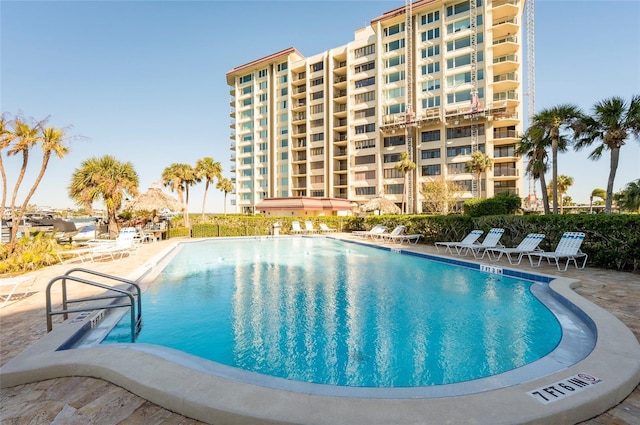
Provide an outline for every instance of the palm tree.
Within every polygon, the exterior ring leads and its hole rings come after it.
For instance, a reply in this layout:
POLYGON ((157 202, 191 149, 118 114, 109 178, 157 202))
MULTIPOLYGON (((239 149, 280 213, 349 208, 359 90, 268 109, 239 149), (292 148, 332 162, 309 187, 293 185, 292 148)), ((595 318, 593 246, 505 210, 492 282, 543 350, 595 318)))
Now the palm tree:
POLYGON ((546 189, 545 174, 548 169, 548 156, 547 147, 551 145, 550 139, 546 136, 546 132, 538 128, 530 128, 517 144, 515 148, 516 155, 527 157, 526 171, 534 180, 540 180, 541 189, 543 200, 543 205, 545 214, 550 214, 548 194, 546 189))
POLYGON ((558 178, 557 184, 556 186, 559 193, 560 205, 560 209, 561 215, 563 212, 563 208, 564 204, 563 199, 564 195, 568 192, 569 187, 571 187, 574 182, 574 178, 564 175, 560 175, 558 178))
MULTIPOLYGON (((558 182, 557 167, 557 157, 559 146, 563 131, 570 130, 575 133, 577 123, 582 116, 580 109, 576 106, 571 104, 565 104, 542 110, 533 116, 533 123, 530 128, 537 128, 546 132, 551 141, 552 153, 552 182, 558 182)), ((553 213, 557 215, 558 209, 558 195, 557 186, 555 183, 552 188, 553 208, 553 213)))
POLYGON ((189 187, 195 184, 199 179, 196 175, 194 168, 188 164, 180 163, 173 163, 162 172, 162 182, 165 187, 169 187, 172 191, 176 191, 183 208, 183 223, 185 227, 190 227, 188 212, 189 194, 189 187))
POLYGON ((593 210, 592 208, 593 204, 593 198, 596 197, 601 198, 603 201, 606 200, 606 192, 605 190, 600 188, 596 188, 591 192, 590 199, 590 212, 594 211, 593 210))
POLYGON ((407 152, 401 152, 400 162, 393 167, 404 176, 403 195, 402 209, 403 213, 406 213, 405 205, 406 201, 407 194, 408 178, 408 173, 412 171, 416 168, 416 164, 410 160, 407 152))
POLYGON ((10 123, 5 113, 0 118, 0 172, 2 179, 3 186, 2 199, 0 202, 0 217, 4 217, 5 206, 8 190, 8 186, 6 174, 2 157, 2 152, 7 149, 16 137, 10 127, 10 123))
POLYGON ((620 210, 628 211, 633 212, 640 212, 640 179, 627 183, 625 189, 614 195, 617 201, 618 206, 620 210))
POLYGON ((478 187, 478 198, 480 198, 481 191, 481 174, 487 170, 491 170, 493 166, 493 160, 486 155, 480 151, 476 151, 471 154, 471 159, 465 163, 465 172, 472 173, 476 174, 476 179, 478 187))
POLYGON ((68 189, 69 196, 82 206, 92 205, 96 201, 102 200, 107 212, 109 235, 114 236, 118 233, 117 212, 121 207, 126 195, 133 197, 138 195, 139 176, 130 162, 120 162, 114 156, 107 155, 100 158, 94 157, 83 161, 80 167, 75 170, 72 176, 71 183, 68 189))
POLYGON ((201 218, 204 219, 206 201, 209 185, 214 182, 214 178, 219 180, 222 176, 222 168, 221 164, 210 157, 205 157, 197 161, 195 168, 196 175, 201 179, 205 181, 205 189, 203 199, 201 218))
POLYGON ((588 157, 593 160, 599 160, 604 150, 608 148, 611 152, 610 163, 610 170, 607 184, 605 204, 605 213, 611 213, 612 200, 614 182, 619 162, 620 150, 630 136, 640 137, 640 95, 634 95, 628 104, 620 97, 614 97, 595 103, 593 115, 585 117, 581 120, 579 130, 576 135, 575 149, 579 150, 597 141, 602 142, 588 157))
MULTIPOLYGON (((38 143, 39 137, 38 124, 31 125, 23 118, 18 116, 13 121, 13 128, 12 133, 13 145, 8 148, 7 155, 13 155, 22 154, 22 165, 17 179, 14 188, 11 201, 11 217, 14 224, 19 223, 20 218, 16 219, 15 204, 19 188, 21 184, 27 169, 29 160, 29 152, 32 147, 38 143)), ((19 211, 17 215, 22 216, 25 211, 19 211)))
POLYGON ((219 177, 217 184, 216 183, 216 188, 224 192, 224 213, 226 216, 226 202, 227 194, 233 190, 233 185, 232 181, 226 178, 222 177, 220 179, 219 177))

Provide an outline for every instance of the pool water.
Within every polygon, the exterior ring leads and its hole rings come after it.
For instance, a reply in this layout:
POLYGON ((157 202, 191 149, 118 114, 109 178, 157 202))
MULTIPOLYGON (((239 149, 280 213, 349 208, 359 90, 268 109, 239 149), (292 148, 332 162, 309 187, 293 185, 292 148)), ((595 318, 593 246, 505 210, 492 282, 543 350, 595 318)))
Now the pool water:
MULTIPOLYGON (((531 294, 530 286, 542 284, 488 273, 370 247, 323 238, 270 238, 261 240, 203 241, 185 244, 143 295, 144 326, 136 342, 166 346, 223 364, 263 374, 305 382, 356 387, 421 387, 469 381, 505 372, 535 361, 550 353, 560 342, 562 330, 554 315, 531 294)), ((103 343, 128 342, 130 337, 126 314, 103 343)))

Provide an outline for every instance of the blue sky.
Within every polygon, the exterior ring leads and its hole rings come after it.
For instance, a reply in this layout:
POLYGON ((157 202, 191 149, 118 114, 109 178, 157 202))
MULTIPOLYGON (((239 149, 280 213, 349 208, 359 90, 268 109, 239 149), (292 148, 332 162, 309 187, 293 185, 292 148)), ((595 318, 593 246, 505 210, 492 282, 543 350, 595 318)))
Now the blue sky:
MULTIPOLYGON (((388 10, 404 5, 404 1, 109 1, 0 1, 0 111, 40 119, 50 116, 49 124, 58 127, 72 126, 68 134, 83 137, 71 140, 71 152, 62 160, 52 159, 45 177, 31 203, 59 208, 75 206, 66 191, 72 172, 86 158, 108 154, 132 163, 139 174, 141 192, 159 180, 163 169, 175 161, 192 164, 208 155, 222 163, 225 176, 230 177, 229 91, 224 73, 237 66, 291 46, 307 57, 353 41, 353 32, 388 10)), ((616 95, 628 100, 632 94, 640 94, 640 1, 567 1, 537 0, 536 5, 536 110, 570 102, 588 111, 596 101, 616 95)), ((573 177, 575 181, 568 194, 577 202, 587 202, 593 188, 606 188, 609 169, 609 154, 597 162, 586 159, 590 151, 563 153, 558 160, 559 173, 573 177)), ((614 190, 640 177, 640 142, 631 140, 623 148, 614 190)), ((206 212, 223 212, 223 195, 213 187, 209 192, 206 212)), ((21 161, 16 157, 3 158, 12 190, 21 161)), ((191 188, 190 212, 200 212, 204 183, 191 188)), ((35 151, 21 195, 26 193, 37 173, 40 159, 35 151)))

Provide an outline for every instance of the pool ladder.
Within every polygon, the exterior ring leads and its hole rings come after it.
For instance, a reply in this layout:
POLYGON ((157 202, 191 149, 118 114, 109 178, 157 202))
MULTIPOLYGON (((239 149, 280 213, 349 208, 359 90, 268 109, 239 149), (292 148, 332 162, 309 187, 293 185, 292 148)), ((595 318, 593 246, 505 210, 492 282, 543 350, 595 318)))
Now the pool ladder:
POLYGON ((141 300, 141 289, 135 282, 122 278, 82 268, 74 268, 67 271, 64 275, 55 277, 49 281, 46 290, 46 304, 47 332, 51 332, 53 327, 52 320, 53 315, 62 315, 66 321, 69 313, 74 313, 119 308, 130 308, 131 320, 131 342, 134 342, 142 327, 141 300), (107 290, 107 292, 99 295, 73 299, 69 299, 67 292, 67 281, 93 286, 107 290), (51 288, 57 281, 62 283, 62 310, 53 310, 51 296, 51 288), (77 272, 89 274, 108 280, 124 283, 126 285, 110 285, 72 275, 77 272), (112 300, 108 303, 89 304, 71 308, 70 304, 87 303, 112 300))

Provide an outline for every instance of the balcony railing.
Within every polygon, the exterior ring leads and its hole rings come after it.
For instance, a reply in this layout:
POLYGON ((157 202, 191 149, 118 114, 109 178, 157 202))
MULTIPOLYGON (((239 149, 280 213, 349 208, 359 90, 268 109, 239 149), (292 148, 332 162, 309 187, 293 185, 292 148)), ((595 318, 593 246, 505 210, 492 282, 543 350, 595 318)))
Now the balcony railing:
POLYGON ((517 176, 519 175, 518 170, 517 168, 513 167, 499 167, 494 169, 494 174, 493 172, 494 177, 512 177, 517 176))
POLYGON ((493 60, 493 64, 496 64, 506 62, 518 62, 518 56, 514 54, 509 54, 511 55, 506 55, 494 58, 493 60))
POLYGON ((507 138, 513 138, 517 137, 517 135, 516 130, 494 130, 494 139, 507 138))

